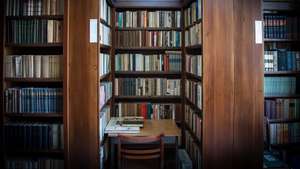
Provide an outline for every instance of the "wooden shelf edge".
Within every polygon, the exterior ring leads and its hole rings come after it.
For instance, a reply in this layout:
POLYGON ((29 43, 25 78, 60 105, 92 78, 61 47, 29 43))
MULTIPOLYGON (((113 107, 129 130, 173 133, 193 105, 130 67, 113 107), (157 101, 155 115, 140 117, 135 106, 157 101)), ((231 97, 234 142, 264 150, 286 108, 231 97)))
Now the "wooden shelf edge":
POLYGON ((179 72, 173 72, 155 71, 115 71, 115 77, 118 78, 134 77, 149 78, 156 78, 160 77, 161 78, 176 79, 180 79, 181 77, 181 73, 179 72))
POLYGON ((202 114, 202 110, 199 108, 198 107, 198 106, 194 104, 194 103, 189 100, 191 99, 186 98, 186 101, 187 105, 188 105, 195 111, 198 116, 198 117, 202 119, 202 115, 200 114, 202 114))
POLYGON ((63 47, 63 43, 49 43, 41 44, 43 43, 37 44, 39 43, 35 44, 29 44, 21 43, 23 44, 9 43, 5 43, 6 48, 7 47, 20 48, 52 48, 57 47, 61 48, 63 47))
POLYGON ((184 30, 188 30, 194 26, 200 23, 202 23, 202 18, 201 18, 199 19, 198 19, 192 23, 192 24, 185 27, 184 30))
POLYGON ((272 38, 266 38, 265 37, 264 42, 300 42, 300 40, 298 39, 286 39, 272 38))
POLYGON ((300 98, 300 95, 265 95, 264 98, 267 99, 276 99, 279 98, 277 99, 282 98, 290 99, 295 98, 300 98))
POLYGON ((186 72, 186 76, 188 80, 191 80, 197 82, 202 82, 202 77, 188 72, 186 72))
POLYGON ((137 52, 150 51, 160 53, 158 52, 173 51, 181 51, 181 47, 168 47, 170 48, 166 47, 138 47, 130 48, 122 47, 118 47, 114 50, 116 50, 116 52, 123 52, 121 51, 128 52, 136 51, 137 52))
POLYGON ((102 81, 106 81, 110 80, 111 74, 111 72, 105 74, 101 76, 100 77, 100 83, 102 81))
POLYGON ((265 74, 263 75, 268 76, 291 76, 295 75, 293 76, 297 75, 300 75, 300 71, 276 71, 270 72, 272 71, 268 71, 263 73, 265 74))
POLYGON ((182 29, 181 28, 173 27, 126 27, 124 28, 116 27, 116 31, 182 31, 182 29))
POLYGON ((272 123, 300 123, 300 119, 268 119, 267 117, 267 122, 271 124, 272 123))

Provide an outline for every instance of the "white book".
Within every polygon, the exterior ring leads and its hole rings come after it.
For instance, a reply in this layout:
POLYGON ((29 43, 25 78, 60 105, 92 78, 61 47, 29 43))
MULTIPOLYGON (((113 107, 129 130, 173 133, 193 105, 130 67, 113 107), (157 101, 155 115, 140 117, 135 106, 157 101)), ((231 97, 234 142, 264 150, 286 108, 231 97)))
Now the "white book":
POLYGON ((13 60, 14 59, 13 63, 14 61, 14 65, 15 75, 17 77, 22 77, 22 56, 14 56, 13 60))
POLYGON ((45 78, 49 78, 49 56, 44 55, 42 58, 42 77, 45 78))
POLYGON ((34 76, 34 56, 32 55, 28 55, 28 76, 29 78, 33 78, 34 76))
POLYGON ((43 56, 39 55, 36 55, 34 58, 34 66, 35 64, 34 71, 34 77, 39 78, 41 77, 41 62, 42 58, 41 57, 43 56))
POLYGON ((54 25, 54 21, 52 20, 48 20, 48 24, 47 22, 48 26, 47 24, 48 28, 47 26, 48 31, 46 32, 48 32, 47 37, 48 41, 46 42, 50 43, 53 43, 54 41, 54 35, 53 37, 54 33, 54 29, 53 31, 54 25))

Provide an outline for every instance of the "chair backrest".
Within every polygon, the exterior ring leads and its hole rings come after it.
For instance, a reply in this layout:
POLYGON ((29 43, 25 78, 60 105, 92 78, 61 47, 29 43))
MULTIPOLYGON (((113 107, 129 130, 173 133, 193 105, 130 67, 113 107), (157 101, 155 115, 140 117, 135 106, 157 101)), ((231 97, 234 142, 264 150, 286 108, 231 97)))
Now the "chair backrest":
POLYGON ((161 133, 160 135, 154 136, 147 136, 143 137, 137 136, 127 136, 119 135, 118 138, 118 160, 119 168, 121 168, 121 166, 122 160, 131 159, 140 159, 138 160, 145 159, 159 159, 161 168, 163 168, 164 152, 164 145, 162 139, 163 135, 161 133))

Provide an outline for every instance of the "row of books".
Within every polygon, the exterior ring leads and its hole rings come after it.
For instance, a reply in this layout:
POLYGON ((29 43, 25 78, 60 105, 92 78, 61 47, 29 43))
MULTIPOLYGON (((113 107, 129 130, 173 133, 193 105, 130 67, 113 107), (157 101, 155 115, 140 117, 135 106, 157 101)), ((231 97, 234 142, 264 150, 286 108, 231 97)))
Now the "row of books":
POLYGON ((7 159, 5 163, 5 169, 64 169, 64 160, 60 159, 50 158, 34 158, 30 159, 7 159))
POLYGON ((296 94, 298 89, 297 87, 299 84, 299 83, 296 77, 265 77, 264 80, 264 91, 265 95, 286 95, 296 94))
POLYGON ((99 72, 100 76, 102 76, 109 73, 111 69, 110 64, 110 55, 108 54, 100 53, 99 60, 99 72))
POLYGON ((4 93, 5 105, 5 112, 10 113, 59 113, 63 112, 63 89, 59 88, 36 88, 31 87, 27 88, 10 88, 6 89, 4 93))
POLYGON ((145 118, 143 119, 151 119, 155 120, 166 119, 174 119, 175 121, 175 115, 178 110, 180 110, 180 105, 174 104, 161 104, 143 103, 120 103, 116 105, 116 114, 120 116, 118 117, 131 116, 141 116, 145 118))
POLYGON ((181 32, 177 31, 116 31, 116 46, 119 47, 128 47, 126 48, 135 47, 180 47, 181 45, 181 32))
POLYGON ((199 146, 200 146, 199 144, 194 141, 192 136, 191 135, 188 130, 185 130, 185 148, 187 151, 191 159, 193 164, 193 168, 196 169, 202 169, 202 156, 201 152, 202 152, 199 146))
POLYGON ((109 106, 107 106, 103 108, 99 113, 99 136, 100 142, 101 144, 104 139, 105 129, 105 128, 107 125, 110 119, 110 110, 109 106))
POLYGON ((111 7, 107 2, 107 0, 100 0, 100 4, 101 2, 100 6, 101 10, 100 8, 100 18, 104 20, 105 21, 110 25, 111 19, 111 7))
POLYGON ((187 30, 185 30, 185 44, 186 46, 190 46, 202 44, 202 25, 203 24, 199 23, 191 27, 187 30))
POLYGON ((290 123, 288 124, 270 124, 270 144, 285 144, 296 143, 300 143, 300 123, 290 123))
POLYGON ((5 139, 5 146, 10 150, 62 150, 64 147, 64 142, 63 135, 64 137, 63 129, 63 125, 61 124, 50 124, 30 123, 7 123, 4 125, 5 139))
POLYGON ((123 12, 117 12, 116 15, 116 26, 120 28, 129 27, 134 27, 132 28, 140 27, 147 28, 145 27, 162 28, 172 28, 177 27, 178 29, 181 25, 181 21, 180 23, 181 17, 181 12, 179 11, 125 11, 123 12))
POLYGON ((28 20, 9 20, 7 26, 7 42, 10 43, 18 43, 16 44, 22 43, 26 44, 47 43, 61 43, 63 40, 63 23, 62 21, 54 20, 49 20, 32 19, 28 20))
POLYGON ((196 114, 200 112, 195 112, 190 106, 186 105, 185 108, 185 121, 188 126, 192 131, 194 134, 198 139, 200 142, 202 139, 202 119, 196 114))
POLYGON ((111 40, 112 42, 111 37, 112 37, 110 28, 105 25, 101 23, 100 24, 100 44, 106 45, 109 46, 111 45, 111 40))
POLYGON ((193 24, 193 23, 202 18, 202 0, 197 0, 191 4, 187 9, 185 9, 184 13, 184 17, 185 25, 186 27, 193 24))
POLYGON ((186 83, 186 96, 190 102, 191 101, 194 104, 200 109, 202 109, 202 84, 198 82, 192 82, 194 81, 187 80, 186 83))
POLYGON ((181 85, 180 84, 180 80, 174 80, 159 78, 146 78, 142 79, 126 78, 118 78, 120 79, 115 79, 115 95, 120 96, 159 96, 176 95, 176 96, 180 95, 180 89, 181 85))
POLYGON ((51 15, 63 15, 64 13, 64 0, 6 0, 6 16, 32 16, 51 15))
POLYGON ((300 119, 300 100, 298 99, 276 99, 274 100, 265 100, 265 116, 270 119, 300 119))
POLYGON ((62 55, 10 55, 5 57, 5 77, 12 78, 60 78, 62 77, 62 73, 61 65, 62 55))
POLYGON ((166 71, 177 72, 181 71, 181 52, 168 52, 165 54, 146 55, 142 54, 131 54, 127 53, 123 54, 117 54, 115 57, 115 67, 116 71, 166 71))
POLYGON ((264 33, 265 31, 264 37, 266 38, 270 38, 289 39, 298 39, 299 37, 299 17, 297 16, 276 15, 264 15, 264 33))
POLYGON ((291 51, 283 50, 280 50, 276 51, 265 51, 264 54, 264 63, 265 71, 300 71, 300 52, 298 51, 291 51))
POLYGON ((110 82, 104 82, 100 84, 99 95, 100 99, 99 97, 99 101, 100 109, 101 109, 112 96, 112 83, 110 82))
POLYGON ((186 72, 199 76, 202 76, 202 55, 188 55, 187 53, 186 58, 186 72))

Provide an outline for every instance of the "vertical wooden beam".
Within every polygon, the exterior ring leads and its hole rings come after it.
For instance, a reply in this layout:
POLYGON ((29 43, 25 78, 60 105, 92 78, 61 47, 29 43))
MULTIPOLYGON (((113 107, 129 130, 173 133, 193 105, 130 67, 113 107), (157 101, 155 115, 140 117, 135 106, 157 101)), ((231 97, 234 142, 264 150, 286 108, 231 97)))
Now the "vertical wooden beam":
POLYGON ((203 147, 203 168, 208 169, 232 169, 233 167, 232 149, 233 139, 233 127, 234 105, 234 47, 233 38, 235 33, 233 27, 233 0, 203 0, 203 55, 204 71, 203 75, 204 81, 204 88, 203 92, 204 96, 203 147))
POLYGON ((255 44, 255 20, 262 20, 261 0, 234 0, 234 29, 236 33, 234 35, 234 41, 235 45, 234 52, 235 57, 234 61, 235 81, 234 85, 235 87, 234 94, 235 98, 234 101, 235 105, 234 112, 234 139, 233 150, 234 168, 239 169, 245 169, 262 168, 263 152, 263 75, 263 44, 255 44))
POLYGON ((98 133, 97 118, 98 110, 97 93, 98 89, 97 59, 99 50, 98 47, 98 43, 89 43, 89 19, 99 19, 99 0, 71 0, 69 3, 69 47, 68 49, 69 61, 69 119, 68 130, 69 134, 69 169, 94 169, 98 168, 97 164, 99 159, 97 146, 98 142, 97 131, 98 133))

